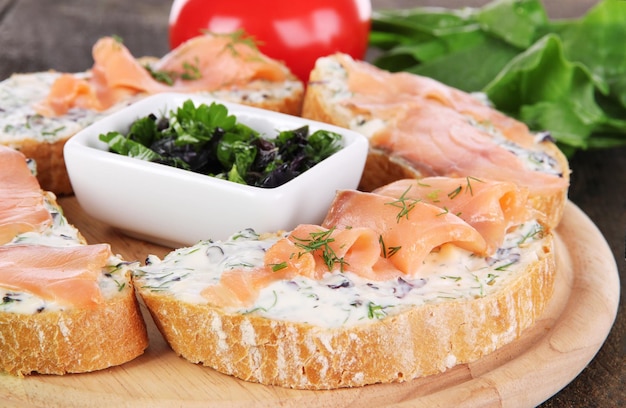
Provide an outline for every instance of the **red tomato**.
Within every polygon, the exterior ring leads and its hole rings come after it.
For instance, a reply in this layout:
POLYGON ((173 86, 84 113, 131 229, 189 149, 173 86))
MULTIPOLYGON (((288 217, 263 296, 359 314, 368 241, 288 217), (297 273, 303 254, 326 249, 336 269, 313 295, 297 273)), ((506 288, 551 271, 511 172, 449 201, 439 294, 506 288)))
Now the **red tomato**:
POLYGON ((239 0, 173 0, 169 22, 170 47, 174 48, 189 38, 199 35, 206 31, 218 33, 228 33, 242 29, 256 40, 259 50, 268 56, 284 62, 305 84, 317 58, 339 52, 348 54, 357 59, 363 59, 366 52, 370 28, 371 10, 370 0, 281 0, 260 1, 239 0))

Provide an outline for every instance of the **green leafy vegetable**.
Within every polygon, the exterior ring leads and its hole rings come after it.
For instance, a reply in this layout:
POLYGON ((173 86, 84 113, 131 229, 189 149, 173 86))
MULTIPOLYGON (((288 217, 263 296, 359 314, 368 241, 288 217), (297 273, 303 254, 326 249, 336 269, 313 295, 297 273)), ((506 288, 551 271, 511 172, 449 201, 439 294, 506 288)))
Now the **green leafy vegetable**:
POLYGON ((425 7, 403 10, 385 10, 374 13, 369 44, 380 51, 373 64, 390 71, 406 71, 431 77, 449 85, 468 92, 484 92, 498 109, 525 122, 534 131, 549 130, 566 154, 571 155, 578 149, 601 148, 626 145, 626 49, 623 42, 626 37, 626 2, 621 0, 602 0, 585 15, 577 19, 549 20, 540 0, 495 0, 481 8, 450 9, 425 7))
POLYGON ((308 126, 280 132, 275 139, 264 138, 255 130, 239 122, 234 115, 230 115, 226 106, 216 103, 195 105, 192 100, 187 100, 178 108, 159 118, 153 114, 138 119, 130 125, 128 133, 112 132, 100 135, 99 139, 108 145, 110 151, 123 155, 176 167, 243 184, 268 188, 277 187, 296 177, 339 150, 341 146, 341 135, 325 130, 318 130, 310 135, 308 126))

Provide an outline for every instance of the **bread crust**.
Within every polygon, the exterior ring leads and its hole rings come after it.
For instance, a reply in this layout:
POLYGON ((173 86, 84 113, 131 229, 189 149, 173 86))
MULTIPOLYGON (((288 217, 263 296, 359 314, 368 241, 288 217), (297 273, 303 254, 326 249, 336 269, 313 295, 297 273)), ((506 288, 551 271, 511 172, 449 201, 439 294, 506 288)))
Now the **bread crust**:
POLYGON ((134 288, 128 283, 121 292, 92 309, 71 309, 60 311, 45 311, 33 314, 7 313, 0 313, 0 337, 2 341, 2 353, 0 353, 0 369, 13 375, 22 376, 33 373, 62 375, 68 373, 78 373, 94 371, 122 364, 133 359, 142 354, 148 345, 146 326, 140 311, 134 288))
POLYGON ((231 314, 210 305, 186 303, 165 292, 153 292, 148 289, 138 289, 158 328, 176 353, 193 363, 198 363, 244 380, 292 388, 320 390, 362 386, 377 383, 402 382, 442 372, 456 365, 474 361, 517 338, 538 319, 552 295, 556 270, 552 235, 545 236, 541 257, 527 269, 519 273, 513 281, 496 292, 481 298, 454 300, 414 307, 392 316, 351 327, 324 328, 301 323, 273 320, 249 314, 231 314))
POLYGON ((69 177, 67 173, 63 152, 64 147, 69 137, 49 143, 37 141, 33 139, 24 139, 18 144, 13 144, 9 146, 21 152, 27 157, 35 161, 37 170, 37 178, 43 190, 54 192, 55 195, 60 196, 69 195, 73 192, 69 177))

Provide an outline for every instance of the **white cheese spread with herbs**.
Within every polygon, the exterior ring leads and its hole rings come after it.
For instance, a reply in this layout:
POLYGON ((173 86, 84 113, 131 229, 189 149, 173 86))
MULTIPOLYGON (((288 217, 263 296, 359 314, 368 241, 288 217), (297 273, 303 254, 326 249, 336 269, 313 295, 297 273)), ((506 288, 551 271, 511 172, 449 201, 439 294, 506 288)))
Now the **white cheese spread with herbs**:
MULTIPOLYGON (((520 272, 525 270, 543 256, 543 231, 540 225, 530 221, 507 235, 504 243, 494 256, 483 258, 449 244, 429 255, 420 271, 420 277, 407 277, 384 281, 370 281, 350 272, 330 271, 319 281, 304 277, 275 281, 262 289, 253 306, 243 308, 225 308, 226 312, 245 314, 253 313, 271 319, 307 323, 324 327, 334 327, 357 324, 386 317, 423 304, 477 298, 489 295, 518 277, 520 272)), ((224 241, 202 241, 194 246, 175 250, 162 259, 152 256, 148 257, 147 264, 133 271, 138 289, 166 293, 185 303, 208 304, 201 292, 208 286, 217 284, 223 271, 240 268, 250 270, 263 265, 265 251, 281 237, 261 237, 251 230, 245 230, 224 241)))
POLYGON ((301 82, 296 80, 288 80, 283 83, 271 83, 264 81, 253 82, 243 87, 234 86, 223 89, 210 92, 200 92, 200 94, 204 94, 218 99, 235 103, 258 105, 262 105, 270 101, 278 101, 285 100, 303 91, 303 86, 301 82))
MULTIPOLYGON (((140 94, 129 98, 102 112, 88 109, 72 108, 64 115, 53 117, 46 117, 36 111, 35 105, 46 99, 53 84, 62 74, 54 70, 34 73, 16 74, 0 82, 0 144, 12 146, 17 146, 25 140, 33 140, 39 142, 54 143, 58 141, 67 139, 99 119, 135 102, 146 95, 140 94)), ((279 86, 269 86, 260 83, 257 90, 253 86, 241 88, 232 88, 204 93, 216 98, 244 104, 261 104, 270 100, 282 100, 302 89, 302 84, 298 81, 289 81, 279 86)), ((71 74, 81 78, 88 78, 89 72, 71 74)))
MULTIPOLYGON (((70 247, 84 244, 77 229, 69 224, 59 208, 46 198, 45 204, 52 217, 52 224, 43 230, 23 233, 18 235, 4 246, 17 245, 40 245, 54 247, 70 247)), ((57 302, 46 300, 27 292, 22 292, 0 287, 0 312, 27 314, 40 313, 44 311, 60 311, 66 307, 57 302)), ((111 298, 131 284, 128 278, 131 264, 122 260, 117 256, 113 255, 109 259, 98 280, 98 284, 102 294, 105 299, 111 298)))
MULTIPOLYGON (((52 85, 61 74, 55 70, 35 73, 15 74, 0 83, 0 143, 6 145, 17 146, 25 140, 33 140, 37 142, 54 143, 61 140, 65 140, 92 123, 129 103, 122 103, 102 112, 88 109, 72 108, 66 114, 55 117, 46 117, 36 111, 35 105, 45 100, 49 93, 52 85)), ((72 74, 81 77, 87 77, 87 73, 81 74, 72 74)))

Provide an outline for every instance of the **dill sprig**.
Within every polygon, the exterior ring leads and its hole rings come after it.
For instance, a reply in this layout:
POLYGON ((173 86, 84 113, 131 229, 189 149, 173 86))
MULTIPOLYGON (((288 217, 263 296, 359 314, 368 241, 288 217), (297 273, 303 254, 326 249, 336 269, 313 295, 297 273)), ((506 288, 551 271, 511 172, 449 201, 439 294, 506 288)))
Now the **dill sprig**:
POLYGON ((543 234, 543 228, 544 227, 539 224, 537 224, 531 231, 523 236, 520 240, 517 245, 519 246, 523 245, 527 241, 533 239, 538 236, 540 239, 543 234))
POLYGON ((368 318, 371 319, 380 319, 384 318, 387 314, 385 310, 384 311, 385 307, 374 303, 373 302, 369 302, 367 306, 368 308, 368 318))
POLYGON ((380 245, 383 258, 389 258, 396 254, 401 248, 401 246, 395 246, 387 248, 386 243, 385 243, 382 235, 379 235, 379 243, 380 245))
POLYGON ((155 70, 148 64, 144 65, 144 67, 156 81, 163 83, 169 86, 173 86, 175 81, 179 78, 183 80, 197 80, 202 78, 202 74, 198 58, 195 58, 194 63, 186 61, 182 62, 182 72, 161 70, 155 70))
POLYGON ((459 186, 449 193, 447 194, 448 198, 453 199, 457 197, 461 192, 462 190, 462 186, 459 185, 459 186))
POLYGON ((315 232, 310 232, 308 238, 299 238, 294 236, 296 246, 301 249, 306 253, 321 253, 321 257, 323 260, 329 271, 331 271, 336 264, 339 264, 340 269, 343 273, 343 267, 347 264, 343 257, 338 257, 330 244, 336 240, 331 236, 335 230, 335 226, 327 230, 315 232))
POLYGON ((410 212, 414 209, 419 200, 414 199, 406 197, 407 194, 411 188, 410 185, 402 194, 398 199, 384 204, 389 205, 399 208, 400 210, 396 216, 396 221, 399 223, 402 218, 406 218, 408 221, 408 216, 410 212))

